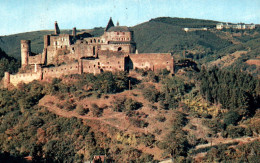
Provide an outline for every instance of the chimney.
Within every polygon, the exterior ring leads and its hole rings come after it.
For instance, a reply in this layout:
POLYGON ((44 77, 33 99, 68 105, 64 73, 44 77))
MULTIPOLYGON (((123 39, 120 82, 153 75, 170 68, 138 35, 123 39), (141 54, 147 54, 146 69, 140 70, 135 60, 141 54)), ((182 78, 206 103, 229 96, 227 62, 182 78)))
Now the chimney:
POLYGON ((60 31, 57 21, 55 21, 55 33, 56 35, 60 34, 60 31))

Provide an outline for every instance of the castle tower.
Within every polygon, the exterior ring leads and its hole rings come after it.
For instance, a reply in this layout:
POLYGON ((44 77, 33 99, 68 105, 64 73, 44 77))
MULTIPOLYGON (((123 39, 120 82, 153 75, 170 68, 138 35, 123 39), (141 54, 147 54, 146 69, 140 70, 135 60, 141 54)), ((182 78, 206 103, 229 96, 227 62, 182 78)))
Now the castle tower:
POLYGON ((55 35, 61 34, 60 33, 60 31, 57 21, 55 21, 55 35))
POLYGON ((21 57, 22 67, 24 67, 28 65, 28 59, 31 52, 31 41, 29 40, 21 40, 21 57))
POLYGON ((74 32, 72 34, 75 39, 76 35, 76 27, 74 27, 72 32, 74 32))
POLYGON ((111 17, 110 17, 109 21, 105 29, 106 32, 110 27, 114 27, 114 24, 111 17))
POLYGON ((4 79, 4 88, 7 88, 10 82, 10 73, 9 72, 5 72, 4 79))

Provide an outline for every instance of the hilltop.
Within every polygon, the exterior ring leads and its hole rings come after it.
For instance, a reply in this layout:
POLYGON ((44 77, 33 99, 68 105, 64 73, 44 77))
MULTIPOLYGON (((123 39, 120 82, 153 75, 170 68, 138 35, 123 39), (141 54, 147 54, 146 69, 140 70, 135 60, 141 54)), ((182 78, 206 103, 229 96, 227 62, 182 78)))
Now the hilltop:
MULTIPOLYGON (((218 21, 195 19, 162 17, 153 19, 147 22, 142 23, 130 28, 134 31, 134 38, 137 44, 137 48, 139 52, 157 53, 160 52, 169 52, 173 53, 176 60, 184 58, 190 58, 196 61, 200 65, 211 66, 211 61, 214 61, 231 54, 237 51, 246 50, 248 53, 242 57, 234 58, 233 64, 226 68, 231 69, 237 65, 242 65, 242 70, 249 72, 255 75, 259 74, 260 69, 258 64, 259 56, 259 48, 257 45, 260 39, 259 28, 254 30, 221 30, 223 31, 213 30, 217 22, 218 21), (195 28, 208 27, 209 31, 201 31, 185 32, 182 28, 195 28)), ((20 40, 31 40, 32 52, 41 53, 43 48, 43 35, 54 33, 51 31, 40 31, 30 32, 0 37, 0 46, 7 54, 20 60, 20 40)), ((95 28, 90 30, 80 30, 77 32, 88 32, 94 36, 99 36, 103 34, 104 28, 95 28)), ((71 33, 71 30, 62 30, 61 33, 71 33)))

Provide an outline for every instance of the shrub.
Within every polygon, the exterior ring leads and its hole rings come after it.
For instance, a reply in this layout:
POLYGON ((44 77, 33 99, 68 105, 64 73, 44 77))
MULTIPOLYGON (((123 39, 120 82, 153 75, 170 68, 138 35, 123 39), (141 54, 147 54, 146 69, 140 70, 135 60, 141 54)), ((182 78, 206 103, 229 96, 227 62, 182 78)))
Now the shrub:
POLYGON ((79 115, 84 115, 88 113, 89 111, 89 109, 85 109, 82 105, 79 104, 78 106, 77 104, 76 111, 79 115))
POLYGON ((152 147, 154 143, 156 140, 155 141, 155 136, 151 134, 146 134, 148 135, 142 134, 140 138, 141 139, 141 143, 142 143, 147 147, 152 147))
POLYGON ((134 126, 139 128, 143 128, 148 126, 148 123, 141 119, 137 118, 129 118, 129 122, 134 126))
POLYGON ((238 138, 244 136, 246 133, 245 128, 237 126, 229 125, 226 130, 227 132, 228 137, 233 138, 238 138))
POLYGON ((142 108, 142 103, 136 101, 130 98, 126 98, 125 96, 123 97, 114 97, 113 101, 112 102, 112 110, 118 112, 123 112, 123 111, 127 112, 139 109, 141 106, 142 108))
POLYGON ((224 124, 227 126, 231 124, 234 125, 238 124, 237 123, 240 119, 240 115, 235 111, 230 111, 224 115, 224 124))
POLYGON ((100 107, 96 104, 95 103, 91 104, 91 110, 94 117, 98 117, 102 116, 103 112, 103 109, 102 108, 98 108, 100 107))
POLYGON ((144 98, 145 98, 149 101, 153 103, 158 101, 159 92, 157 90, 153 85, 147 85, 146 87, 142 89, 142 91, 144 98))
POLYGON ((160 115, 159 115, 154 118, 160 122, 164 122, 166 119, 164 116, 160 115))

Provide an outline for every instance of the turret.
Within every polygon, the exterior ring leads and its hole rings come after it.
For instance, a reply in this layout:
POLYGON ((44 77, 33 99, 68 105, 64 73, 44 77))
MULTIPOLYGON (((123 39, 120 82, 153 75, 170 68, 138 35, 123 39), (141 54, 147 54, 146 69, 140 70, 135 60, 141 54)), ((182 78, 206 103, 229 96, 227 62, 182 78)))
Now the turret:
POLYGON ((76 35, 76 27, 74 27, 72 32, 74 32, 72 34, 75 39, 76 35))
POLYGON ((61 34, 60 33, 60 31, 57 21, 55 21, 55 35, 61 34))
POLYGON ((8 86, 10 82, 10 73, 9 72, 5 72, 4 79, 4 88, 8 88, 8 86))
POLYGON ((109 21, 105 29, 106 32, 110 27, 114 27, 114 24, 111 17, 110 17, 109 21))
POLYGON ((21 40, 21 57, 22 67, 24 67, 28 65, 28 59, 30 55, 31 51, 31 41, 29 40, 21 40))

